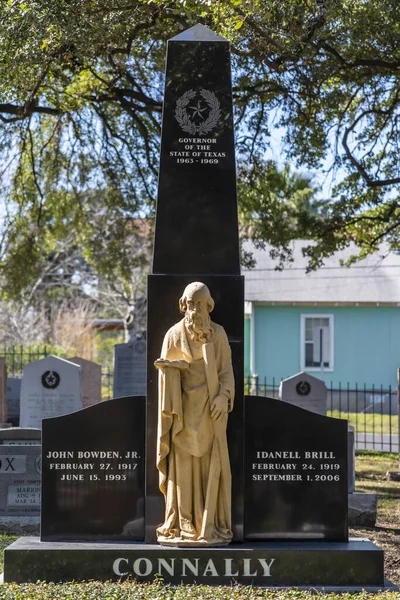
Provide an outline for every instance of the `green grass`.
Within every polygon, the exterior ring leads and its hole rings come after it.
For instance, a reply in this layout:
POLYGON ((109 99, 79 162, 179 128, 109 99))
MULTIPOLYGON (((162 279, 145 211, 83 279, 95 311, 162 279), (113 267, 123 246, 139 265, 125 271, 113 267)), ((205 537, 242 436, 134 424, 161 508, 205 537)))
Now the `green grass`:
MULTIPOLYGON (((130 581, 118 583, 92 581, 83 583, 47 584, 43 583, 16 585, 18 584, 5 584, 0 586, 0 600, 314 600, 322 595, 311 591, 300 591, 295 589, 279 590, 265 590, 248 586, 217 587, 205 586, 178 586, 174 587, 164 586, 162 580, 158 580, 151 584, 141 584, 130 581)), ((378 517, 375 529, 350 529, 350 537, 368 537, 385 550, 385 576, 398 585, 400 584, 400 482, 387 481, 385 477, 386 471, 397 471, 399 467, 398 456, 392 453, 382 453, 371 451, 361 451, 356 454, 356 491, 374 492, 378 493, 378 517)), ((370 594, 364 591, 356 594, 323 594, 324 600, 400 600, 400 592, 388 592, 377 594, 370 594)), ((15 539, 10 536, 2 536, 0 552, 2 557, 2 549, 15 539)))
POLYGON ((17 538, 18 537, 5 534, 1 535, 0 536, 0 572, 3 572, 4 564, 4 559, 3 561, 4 555, 4 548, 11 544, 11 543, 17 539, 17 538))
MULTIPOLYGON (((281 600, 315 600, 322 595, 311 591, 307 592, 294 589, 273 591, 254 588, 247 586, 218 587, 204 586, 185 586, 167 587, 161 582, 150 584, 136 584, 131 582, 119 583, 73 583, 60 585, 54 584, 18 585, 5 585, 0 587, 0 600, 160 600, 281 600)), ((374 595, 364 592, 357 594, 327 594, 323 597, 330 600, 399 600, 400 594, 387 592, 374 595)))
POLYGON ((338 410, 334 410, 332 411, 327 411, 327 416, 337 418, 348 419, 350 424, 355 427, 356 431, 360 433, 366 433, 387 434, 391 433, 394 434, 398 434, 398 415, 392 415, 364 413, 345 413, 338 410))

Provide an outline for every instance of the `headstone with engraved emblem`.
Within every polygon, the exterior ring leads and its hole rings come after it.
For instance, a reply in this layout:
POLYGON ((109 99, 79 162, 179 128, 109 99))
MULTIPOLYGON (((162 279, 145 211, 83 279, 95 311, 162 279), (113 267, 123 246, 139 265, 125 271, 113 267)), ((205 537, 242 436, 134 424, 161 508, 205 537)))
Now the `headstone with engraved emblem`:
POLYGON ((41 419, 58 416, 73 412, 82 408, 82 391, 80 366, 64 359, 54 356, 49 356, 41 360, 29 364, 24 367, 21 388, 20 427, 28 427, 41 428, 41 419))
POLYGON ((113 396, 114 398, 126 396, 139 395, 145 395, 146 391, 146 342, 143 334, 133 334, 129 342, 125 344, 117 344, 114 348, 114 375, 113 396))
POLYGON ((301 372, 282 381, 279 388, 279 399, 318 414, 326 415, 327 405, 327 390, 325 382, 304 372, 301 372))

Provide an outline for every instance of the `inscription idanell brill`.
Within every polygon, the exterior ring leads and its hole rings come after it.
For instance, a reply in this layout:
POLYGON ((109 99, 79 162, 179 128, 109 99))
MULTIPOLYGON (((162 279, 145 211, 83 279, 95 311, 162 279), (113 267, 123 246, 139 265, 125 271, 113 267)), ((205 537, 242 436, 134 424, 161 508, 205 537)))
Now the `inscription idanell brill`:
POLYGON ((318 451, 303 451, 303 453, 296 451, 256 451, 256 458, 271 459, 283 459, 287 458, 294 459, 299 459, 303 458, 310 459, 334 459, 335 457, 334 452, 318 451))
POLYGON ((336 457, 334 452, 330 451, 316 451, 312 450, 292 451, 286 451, 279 450, 275 451, 257 451, 251 466, 252 471, 265 471, 261 474, 252 472, 252 481, 281 481, 300 482, 304 481, 321 482, 336 482, 340 480, 340 463, 335 461, 336 457), (279 462, 254 462, 258 459, 267 460, 279 460, 279 462), (278 474, 273 471, 292 471, 292 473, 278 474))

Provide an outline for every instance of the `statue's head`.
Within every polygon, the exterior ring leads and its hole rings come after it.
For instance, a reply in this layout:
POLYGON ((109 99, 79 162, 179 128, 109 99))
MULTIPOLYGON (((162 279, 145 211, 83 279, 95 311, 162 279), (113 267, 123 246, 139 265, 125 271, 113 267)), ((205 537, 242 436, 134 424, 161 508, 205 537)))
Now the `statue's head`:
POLYGON ((209 314, 214 308, 214 301, 207 286, 200 282, 193 282, 186 287, 179 301, 179 307, 181 312, 185 313, 185 326, 191 338, 194 342, 199 342, 204 343, 212 338, 213 331, 209 314))
POLYGON ((185 288, 182 296, 179 301, 179 307, 182 314, 187 312, 189 303, 191 304, 198 305, 198 303, 204 304, 207 309, 208 313, 212 312, 215 304, 208 287, 204 283, 198 282, 193 282, 185 288))

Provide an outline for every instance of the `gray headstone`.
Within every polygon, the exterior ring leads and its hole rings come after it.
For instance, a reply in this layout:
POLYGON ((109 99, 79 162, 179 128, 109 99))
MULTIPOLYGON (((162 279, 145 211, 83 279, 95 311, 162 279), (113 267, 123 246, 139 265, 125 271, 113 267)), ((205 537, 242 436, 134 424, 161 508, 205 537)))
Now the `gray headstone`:
POLYGON ((128 344, 117 344, 114 348, 114 373, 113 398, 125 396, 138 395, 146 395, 146 341, 141 337, 136 339, 134 335, 128 344))
POLYGON ((349 511, 348 515, 349 521, 349 525, 359 527, 368 527, 372 528, 375 527, 377 515, 377 494, 373 493, 354 492, 348 495, 348 505, 349 511))
POLYGON ((101 394, 101 380, 102 376, 101 369, 101 365, 95 362, 79 357, 74 357, 69 359, 72 363, 79 365, 81 367, 82 389, 82 394, 83 406, 84 408, 100 402, 102 397, 101 394))
POLYGON ((41 419, 59 416, 81 409, 82 405, 81 375, 79 366, 66 360, 53 356, 49 356, 43 359, 24 366, 21 388, 20 426, 41 428, 41 419))
POLYGON ((6 396, 7 371, 5 358, 0 358, 0 428, 7 427, 11 426, 7 424, 8 414, 8 410, 6 396))
POLYGON ((24 524, 21 520, 27 517, 39 517, 40 511, 41 459, 41 448, 40 431, 36 429, 14 428, 0 431, 0 524, 7 529, 8 521, 14 524, 24 524))
POLYGON ((15 445, 41 445, 41 430, 37 428, 31 428, 13 427, 9 429, 0 430, 0 444, 15 445))
POLYGON ((293 404, 302 408, 321 415, 326 415, 327 399, 327 390, 325 382, 304 372, 302 372, 282 381, 279 388, 279 399, 293 404))
POLYGON ((354 427, 348 423, 348 492, 352 494, 355 490, 355 436, 354 427))
POLYGON ((20 417, 20 405, 21 383, 21 379, 17 378, 7 378, 7 386, 6 395, 8 407, 8 421, 14 425, 18 425, 20 417))
POLYGON ((39 532, 40 516, 41 455, 41 433, 40 429, 12 427, 14 428, 0 430, 0 530, 12 534, 31 534, 39 532))

